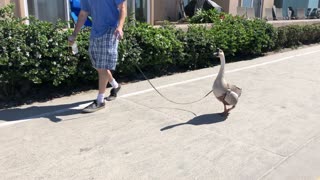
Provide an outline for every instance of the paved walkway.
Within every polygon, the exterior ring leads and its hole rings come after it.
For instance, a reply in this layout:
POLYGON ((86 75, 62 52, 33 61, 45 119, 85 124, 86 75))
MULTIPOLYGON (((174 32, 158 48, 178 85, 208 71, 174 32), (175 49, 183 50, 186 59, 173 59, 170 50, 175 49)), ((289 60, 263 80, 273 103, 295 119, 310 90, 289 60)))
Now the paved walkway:
MULTIPOLYGON (((226 64, 226 79, 244 89, 238 105, 226 119, 218 114, 223 111, 223 106, 212 95, 200 102, 188 105, 177 105, 166 101, 153 91, 146 81, 124 85, 117 100, 107 103, 107 108, 92 114, 82 114, 80 110, 96 96, 96 92, 92 91, 43 103, 37 103, 12 109, 0 111, 0 179, 9 180, 55 180, 70 179, 81 180, 102 179, 196 179, 203 180, 212 179, 239 180, 260 179, 270 180, 297 179, 320 180, 320 52, 320 45, 315 46, 246 61, 226 64)), ((151 80, 159 90, 173 100, 183 102, 196 100, 210 91, 219 66, 151 80)))

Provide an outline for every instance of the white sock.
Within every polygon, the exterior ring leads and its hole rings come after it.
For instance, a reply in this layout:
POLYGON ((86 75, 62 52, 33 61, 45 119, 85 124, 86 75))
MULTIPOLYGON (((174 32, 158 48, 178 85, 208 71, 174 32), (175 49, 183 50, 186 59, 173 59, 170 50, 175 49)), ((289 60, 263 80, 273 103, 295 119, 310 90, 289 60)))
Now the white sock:
POLYGON ((118 88, 119 85, 118 84, 116 80, 114 79, 110 82, 109 82, 113 88, 118 88))
POLYGON ((104 101, 104 94, 98 94, 97 99, 98 104, 99 103, 103 103, 104 101))

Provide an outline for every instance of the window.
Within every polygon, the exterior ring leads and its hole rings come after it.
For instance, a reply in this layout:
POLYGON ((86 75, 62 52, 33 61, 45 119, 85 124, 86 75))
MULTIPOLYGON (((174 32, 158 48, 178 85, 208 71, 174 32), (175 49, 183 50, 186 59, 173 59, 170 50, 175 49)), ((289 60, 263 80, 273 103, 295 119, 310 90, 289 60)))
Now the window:
POLYGON ((184 0, 184 6, 185 6, 192 0, 184 0))
POLYGON ((34 16, 39 19, 42 20, 46 21, 55 22, 59 19, 66 20, 68 20, 68 11, 67 0, 27 0, 28 10, 28 14, 34 16))
POLYGON ((253 0, 253 6, 255 11, 255 15, 256 17, 260 17, 263 15, 261 14, 262 8, 262 2, 261 1, 263 0, 253 0))
POLYGON ((127 1, 128 11, 128 15, 133 15, 135 19, 139 20, 137 21, 147 22, 149 18, 149 14, 150 12, 148 10, 149 6, 149 0, 129 0, 127 1))
POLYGON ((254 11, 255 17, 261 17, 262 1, 263 0, 242 0, 242 7, 250 8, 254 8, 254 11))
POLYGON ((136 19, 140 21, 146 22, 147 20, 147 0, 136 0, 136 19))
MULTIPOLYGON (((288 8, 290 7, 291 8, 295 11, 298 9, 296 8, 303 8, 307 9, 310 5, 311 4, 312 6, 317 3, 314 3, 319 0, 307 0, 309 1, 303 0, 305 1, 299 0, 281 0, 283 1, 279 1, 283 3, 282 6, 283 11, 283 15, 287 16, 288 12, 288 8)), ((296 12, 295 15, 297 15, 296 12)), ((280 0, 276 0, 278 1, 280 0)))
POLYGON ((309 0, 309 6, 307 7, 312 8, 318 8, 319 6, 319 1, 317 0, 309 0))
POLYGON ((253 1, 254 0, 242 0, 242 7, 247 7, 248 8, 252 7, 253 1))

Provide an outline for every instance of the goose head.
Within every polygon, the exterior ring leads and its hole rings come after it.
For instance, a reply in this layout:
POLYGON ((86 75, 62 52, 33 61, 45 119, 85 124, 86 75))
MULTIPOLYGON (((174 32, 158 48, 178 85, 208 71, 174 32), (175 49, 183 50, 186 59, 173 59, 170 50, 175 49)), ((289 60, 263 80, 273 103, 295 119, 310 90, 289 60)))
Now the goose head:
POLYGON ((222 57, 224 57, 224 53, 221 49, 217 48, 216 51, 215 53, 214 51, 214 55, 221 58, 222 57))

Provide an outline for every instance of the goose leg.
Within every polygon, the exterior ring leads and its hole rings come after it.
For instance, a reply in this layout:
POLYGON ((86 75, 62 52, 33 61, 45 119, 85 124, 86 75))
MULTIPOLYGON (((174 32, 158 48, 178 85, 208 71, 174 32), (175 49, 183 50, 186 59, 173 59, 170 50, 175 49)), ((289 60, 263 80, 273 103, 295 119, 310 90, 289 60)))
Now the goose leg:
POLYGON ((235 105, 233 106, 227 110, 228 112, 235 108, 235 105))
POLYGON ((225 104, 224 105, 224 112, 221 114, 225 115, 228 115, 229 112, 225 104))
POLYGON ((230 107, 232 108, 227 109, 226 105, 224 103, 224 112, 221 114, 225 115, 228 115, 231 110, 235 108, 235 106, 230 107))

